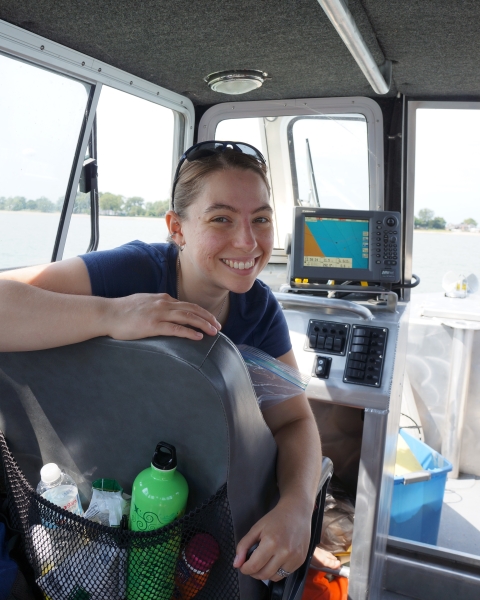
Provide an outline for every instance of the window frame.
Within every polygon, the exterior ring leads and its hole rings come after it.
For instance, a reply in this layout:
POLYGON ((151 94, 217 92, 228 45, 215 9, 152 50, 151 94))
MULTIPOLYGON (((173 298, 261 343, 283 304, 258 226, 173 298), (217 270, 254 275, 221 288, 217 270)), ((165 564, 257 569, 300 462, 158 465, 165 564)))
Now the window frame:
MULTIPOLYGON (((228 102, 216 105, 207 110, 201 118, 198 129, 198 142, 215 139, 216 127, 222 120, 234 119, 268 117, 283 117, 287 116, 300 117, 336 114, 361 114, 366 118, 369 159, 368 163, 370 200, 369 204, 370 210, 384 210, 384 161, 383 138, 383 115, 380 107, 374 100, 364 97, 310 98, 298 99, 240 102, 228 102)), ((289 208, 290 204, 293 209, 294 203, 290 199, 286 201, 276 195, 275 200, 275 210, 289 208)), ((272 255, 273 260, 285 260, 285 251, 279 247, 277 233, 277 246, 272 255)), ((289 154, 288 141, 286 136, 281 141, 284 146, 283 153, 288 160, 289 154)), ((290 164, 288 177, 291 187, 290 194, 293 199, 293 187, 291 166, 290 164)))
MULTIPOLYGON (((174 115, 174 142, 172 168, 172 178, 177 161, 184 150, 190 146, 193 142, 195 116, 193 104, 188 98, 159 86, 84 54, 8 23, 0 20, 0 53, 78 80, 91 85, 92 89, 87 105, 85 116, 75 153, 72 157, 72 167, 52 253, 52 262, 62 259, 85 154, 92 132, 96 110, 103 84, 170 109, 174 115)), ((91 219, 95 216, 91 211, 91 219)))

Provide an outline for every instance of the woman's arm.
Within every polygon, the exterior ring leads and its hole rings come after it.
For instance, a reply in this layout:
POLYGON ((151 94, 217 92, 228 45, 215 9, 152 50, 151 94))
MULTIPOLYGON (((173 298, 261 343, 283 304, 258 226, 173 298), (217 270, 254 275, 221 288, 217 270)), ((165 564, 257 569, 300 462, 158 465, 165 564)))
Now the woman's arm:
MULTIPOLYGON (((277 477, 280 494, 280 499, 276 507, 255 524, 245 537, 239 542, 234 566, 241 568, 242 573, 247 574, 259 579, 270 579, 275 581, 282 578, 276 574, 279 567, 291 573, 302 564, 307 554, 311 531, 311 519, 321 472, 322 455, 318 430, 306 396, 303 392, 297 396, 264 411, 264 417, 274 436, 278 446, 277 477), (257 542, 261 543, 249 560, 245 562, 247 550, 257 542)), ((293 350, 278 359, 293 367, 297 368, 293 350)))
POLYGON ((0 351, 22 351, 43 349, 70 344, 105 335, 119 340, 130 340, 163 335, 182 337, 197 340, 202 338, 203 334, 190 328, 196 327, 211 335, 216 335, 220 326, 212 315, 200 307, 171 298, 168 294, 137 294, 123 298, 109 299, 52 292, 14 281, 0 281, 0 351))
POLYGON ((42 349, 70 344, 105 335, 118 339, 128 340, 161 335, 170 335, 197 340, 203 337, 194 327, 210 335, 215 335, 221 327, 213 315, 197 305, 178 301, 167 294, 136 294, 122 298, 110 299, 91 296, 91 286, 87 269, 82 259, 75 258, 55 263, 0 273, 0 351, 17 351, 42 349))
POLYGON ((15 281, 0 281, 0 352, 44 349, 69 344, 104 335, 108 335, 106 321, 108 311, 105 299, 55 293, 15 281))
POLYGON ((0 280, 9 280, 27 284, 50 291, 68 294, 92 296, 92 291, 88 271, 83 259, 76 257, 67 260, 13 270, 5 271, 0 274, 0 280))

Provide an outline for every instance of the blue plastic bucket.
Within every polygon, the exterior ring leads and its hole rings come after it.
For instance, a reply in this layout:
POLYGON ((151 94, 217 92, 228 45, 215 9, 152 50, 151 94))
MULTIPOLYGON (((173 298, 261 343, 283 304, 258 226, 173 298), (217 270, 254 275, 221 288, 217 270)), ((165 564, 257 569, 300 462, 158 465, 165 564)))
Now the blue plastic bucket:
POLYGON ((395 476, 391 512, 389 535, 429 544, 436 545, 437 541, 447 474, 452 468, 452 464, 440 454, 424 443, 412 437, 402 429, 400 433, 403 438, 424 470, 429 472, 432 477, 428 480, 404 484, 406 479, 402 476, 395 476))

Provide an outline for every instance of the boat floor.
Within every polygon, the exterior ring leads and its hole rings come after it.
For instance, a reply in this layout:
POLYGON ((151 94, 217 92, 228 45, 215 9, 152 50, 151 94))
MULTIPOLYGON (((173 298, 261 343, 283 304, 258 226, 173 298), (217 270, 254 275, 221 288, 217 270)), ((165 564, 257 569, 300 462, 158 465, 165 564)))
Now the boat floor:
POLYGON ((458 479, 447 479, 437 545, 440 547, 480 556, 480 477, 461 473, 458 479))

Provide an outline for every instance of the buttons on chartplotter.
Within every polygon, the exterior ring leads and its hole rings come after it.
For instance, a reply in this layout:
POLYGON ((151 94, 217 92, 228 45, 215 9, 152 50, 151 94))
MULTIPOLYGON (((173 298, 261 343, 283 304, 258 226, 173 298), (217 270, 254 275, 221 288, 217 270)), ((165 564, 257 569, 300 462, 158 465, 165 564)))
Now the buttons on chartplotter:
POLYGON ((392 216, 385 218, 385 224, 389 227, 394 227, 398 222, 396 218, 392 216))

